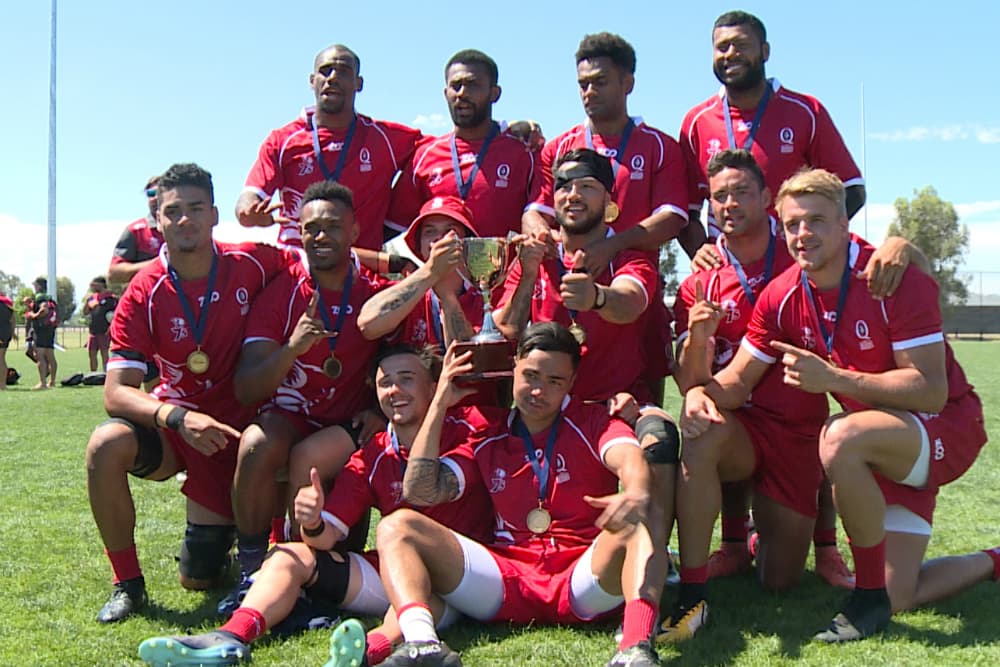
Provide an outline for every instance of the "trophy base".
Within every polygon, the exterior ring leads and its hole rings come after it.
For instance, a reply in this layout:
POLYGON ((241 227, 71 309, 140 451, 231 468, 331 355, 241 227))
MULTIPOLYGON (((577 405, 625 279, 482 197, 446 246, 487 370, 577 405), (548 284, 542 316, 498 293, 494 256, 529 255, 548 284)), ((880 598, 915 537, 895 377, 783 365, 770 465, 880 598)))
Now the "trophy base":
POLYGON ((501 380, 513 377, 513 357, 514 349, 512 343, 506 340, 497 341, 468 341, 456 343, 456 356, 471 350, 473 369, 471 373, 454 377, 456 384, 468 384, 501 380))

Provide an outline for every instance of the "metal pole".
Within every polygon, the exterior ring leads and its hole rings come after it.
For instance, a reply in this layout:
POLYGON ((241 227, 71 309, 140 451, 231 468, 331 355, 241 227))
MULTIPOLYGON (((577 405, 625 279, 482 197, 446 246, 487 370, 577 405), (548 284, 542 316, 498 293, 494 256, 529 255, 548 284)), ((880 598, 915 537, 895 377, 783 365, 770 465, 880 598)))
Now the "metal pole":
POLYGON ((47 270, 49 293, 55 298, 57 291, 56 249, 56 94, 57 38, 57 0, 52 0, 51 13, 50 77, 49 102, 49 148, 48 171, 48 247, 47 270))

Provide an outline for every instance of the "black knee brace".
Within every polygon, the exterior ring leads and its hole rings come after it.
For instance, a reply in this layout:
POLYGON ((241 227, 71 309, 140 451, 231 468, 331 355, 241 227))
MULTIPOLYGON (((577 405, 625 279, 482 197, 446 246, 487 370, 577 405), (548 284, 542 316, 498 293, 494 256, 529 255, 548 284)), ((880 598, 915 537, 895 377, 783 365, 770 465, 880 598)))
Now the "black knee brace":
POLYGON ((344 556, 344 561, 339 561, 328 551, 315 551, 315 578, 312 584, 307 587, 311 595, 335 606, 342 604, 348 588, 350 572, 349 556, 344 556))
POLYGON ((636 435, 641 444, 651 435, 656 441, 644 448, 644 454, 647 461, 651 464, 676 464, 679 460, 680 439, 678 429, 673 422, 654 415, 647 415, 639 418, 636 425, 636 435))
POLYGON ((236 533, 236 526, 212 525, 205 525, 188 522, 179 558, 179 570, 183 576, 190 579, 207 580, 213 579, 225 573, 230 564, 229 553, 233 545, 236 533))

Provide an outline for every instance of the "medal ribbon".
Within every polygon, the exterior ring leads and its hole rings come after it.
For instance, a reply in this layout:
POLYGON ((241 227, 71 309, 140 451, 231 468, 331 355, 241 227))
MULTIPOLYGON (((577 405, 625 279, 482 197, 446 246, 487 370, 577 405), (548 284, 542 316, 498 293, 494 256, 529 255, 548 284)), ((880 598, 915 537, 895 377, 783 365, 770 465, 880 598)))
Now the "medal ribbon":
POLYGON ((539 483, 538 501, 540 505, 545 500, 550 476, 551 460, 556 440, 558 426, 561 420, 561 412, 556 418, 552 425, 548 436, 543 460, 539 462, 535 454, 534 444, 531 436, 523 422, 516 418, 513 423, 515 434, 522 439, 526 454, 532 467, 535 476, 539 483))
POLYGON ((331 355, 335 352, 338 339, 345 320, 350 299, 350 295, 353 284, 353 266, 349 265, 344 287, 343 287, 340 306, 335 326, 331 328, 330 314, 326 306, 319 283, 316 281, 315 276, 311 275, 313 286, 318 294, 318 308, 322 320, 327 331, 332 331, 339 335, 326 338, 331 355))
POLYGON ((400 463, 402 474, 404 477, 405 475, 407 463, 402 454, 400 448, 397 435, 391 423, 387 427, 387 431, 390 437, 390 444, 400 463))
POLYGON ((806 272, 802 271, 800 275, 800 280, 804 290, 810 300, 826 345, 828 355, 832 360, 833 350, 833 344, 836 327, 840 320, 845 305, 851 277, 850 252, 848 252, 848 258, 841 279, 834 322, 829 331, 826 327, 822 313, 822 305, 812 290, 806 272))
MULTIPOLYGON (((731 251, 726 247, 724 247, 728 260, 735 270, 743 290, 747 299, 751 305, 755 305, 755 297, 747 276, 744 269, 739 261, 731 251)), ((775 247, 775 236, 772 232, 770 236, 765 259, 766 264, 763 283, 764 285, 768 284, 772 276, 775 247)))
POLYGON ((430 311, 431 309, 430 323, 438 342, 438 346, 442 352, 446 352, 446 348, 441 320, 441 312, 439 299, 434 291, 430 289, 430 311))
POLYGON ((207 322, 207 317, 214 290, 218 266, 218 256, 213 244, 213 256, 207 282, 206 291, 199 316, 195 322, 192 307, 184 290, 179 275, 174 267, 168 263, 168 275, 176 291, 188 324, 191 329, 195 343, 199 349, 207 322))
POLYGON ((480 169, 489 147, 491 143, 499 133, 499 124, 494 121, 491 125, 491 129, 478 153, 474 164, 467 180, 463 179, 457 147, 456 137, 453 131, 450 140, 450 147, 454 174, 455 174, 456 185, 459 195, 463 201, 467 198, 468 194, 471 189, 473 182, 480 169))
POLYGON ((315 122, 315 116, 313 116, 312 125, 312 135, 314 152, 317 160, 326 180, 339 181, 356 129, 357 123, 357 116, 353 115, 351 120, 334 171, 331 173, 325 162, 323 157, 319 139, 318 129, 315 122))
MULTIPOLYGON (((747 137, 742 148, 745 150, 750 150, 753 144, 754 137, 758 130, 771 93, 771 83, 768 81, 762 98, 759 103, 747 137)), ((724 116, 729 148, 736 148, 736 143, 733 127, 729 103, 728 102, 728 96, 723 96, 723 112, 724 116)))
MULTIPOLYGON (((631 134, 636 125, 630 116, 626 125, 623 131, 616 154, 612 161, 613 178, 616 179, 631 134)), ((592 129, 588 123, 585 127, 585 139, 587 147, 592 150, 596 150, 594 146, 592 129)))

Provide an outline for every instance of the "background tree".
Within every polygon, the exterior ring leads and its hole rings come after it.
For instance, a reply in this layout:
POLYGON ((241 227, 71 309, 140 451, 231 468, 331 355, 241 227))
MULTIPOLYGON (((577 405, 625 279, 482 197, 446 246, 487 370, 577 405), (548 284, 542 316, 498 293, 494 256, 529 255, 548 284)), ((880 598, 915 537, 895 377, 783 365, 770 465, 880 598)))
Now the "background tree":
POLYGON ((940 296, 943 305, 963 305, 968 297, 967 285, 957 274, 969 245, 969 234, 967 226, 959 224, 957 214, 952 204, 940 198, 933 187, 927 186, 918 192, 914 191, 913 199, 898 198, 895 202, 896 218, 889 228, 888 234, 902 236, 918 246, 926 255, 931 265, 933 275, 940 287, 940 296))
POLYGON ((0 269, 0 291, 13 299, 20 291, 24 284, 19 277, 13 274, 8 274, 0 269))
POLYGON ((661 248, 659 258, 659 271, 664 282, 665 288, 665 294, 669 296, 676 296, 679 286, 679 281, 677 275, 677 263, 676 244, 670 243, 661 248))
POLYGON ((77 307, 75 296, 75 289, 71 280, 68 277, 62 276, 57 278, 57 288, 56 299, 60 316, 60 323, 64 323, 70 320, 76 311, 77 307))

